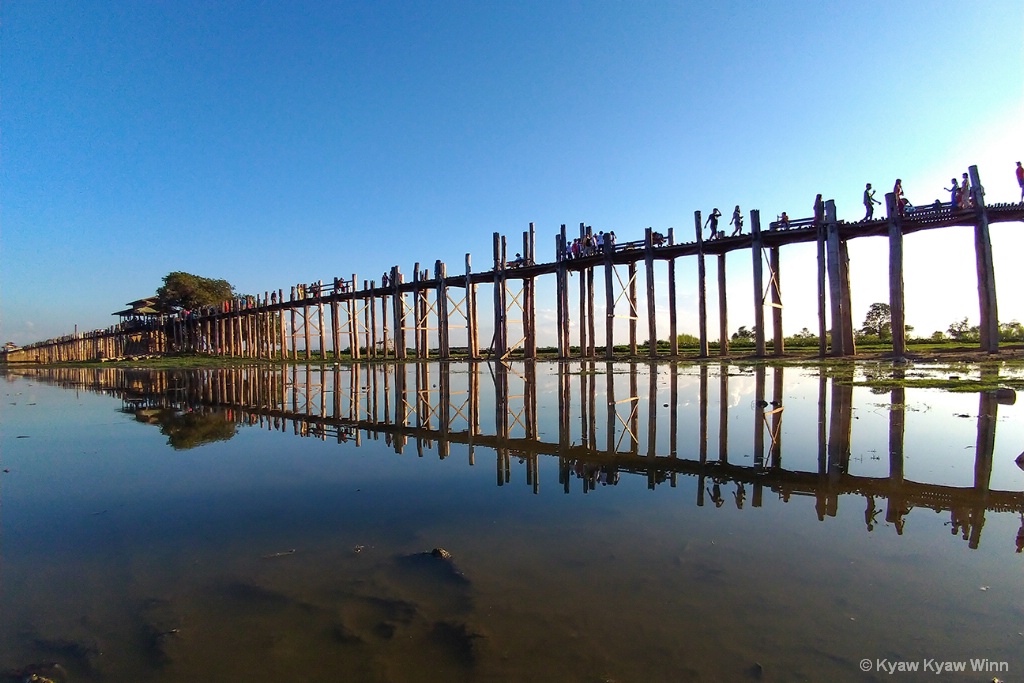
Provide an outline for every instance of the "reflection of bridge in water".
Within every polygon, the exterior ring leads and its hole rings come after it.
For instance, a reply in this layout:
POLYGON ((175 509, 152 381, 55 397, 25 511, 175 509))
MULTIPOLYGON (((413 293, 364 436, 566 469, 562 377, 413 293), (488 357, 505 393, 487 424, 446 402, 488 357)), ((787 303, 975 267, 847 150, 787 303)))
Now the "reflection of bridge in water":
POLYGON ((794 496, 813 496, 818 519, 837 515, 840 495, 860 495, 866 499, 865 523, 872 529, 883 509, 875 506, 876 499, 885 499, 884 520, 902 534, 905 516, 915 507, 951 513, 952 529, 977 549, 987 511, 1024 513, 1024 492, 990 489, 998 399, 996 393, 980 392, 973 485, 960 487, 913 481, 904 477, 905 388, 892 388, 888 408, 888 477, 860 476, 850 473, 853 408, 852 370, 828 378, 822 369, 818 377, 817 414, 817 466, 813 469, 786 469, 783 462, 783 367, 751 369, 754 382, 752 465, 729 462, 729 401, 719 400, 717 453, 711 456, 709 384, 717 378, 719 397, 729 397, 729 366, 699 365, 698 433, 695 445, 687 438, 689 453, 679 453, 679 373, 675 365, 667 375, 658 373, 659 365, 576 362, 554 366, 550 375, 541 372, 542 396, 557 394, 557 440, 544 436, 538 418, 538 376, 536 364, 433 364, 258 367, 157 372, 106 368, 56 368, 24 372, 35 379, 117 395, 131 413, 160 407, 215 415, 227 421, 360 446, 365 439, 383 440, 399 454, 413 443, 419 456, 435 446, 441 459, 450 456, 452 444, 465 445, 472 465, 479 447, 496 452, 497 485, 510 483, 513 457, 525 465, 527 484, 540 491, 539 458, 543 455, 559 458, 559 482, 567 493, 576 477, 586 493, 601 484, 616 484, 624 473, 646 477, 649 489, 664 483, 674 487, 680 474, 698 477, 696 503, 723 505, 722 484, 735 485, 734 503, 742 508, 750 488, 750 505, 760 508, 766 488, 787 502, 794 496), (667 438, 658 438, 659 421, 668 423, 667 438), (659 388, 659 379, 668 380, 667 396, 659 388), (768 372, 772 375, 771 395, 766 394, 768 372))

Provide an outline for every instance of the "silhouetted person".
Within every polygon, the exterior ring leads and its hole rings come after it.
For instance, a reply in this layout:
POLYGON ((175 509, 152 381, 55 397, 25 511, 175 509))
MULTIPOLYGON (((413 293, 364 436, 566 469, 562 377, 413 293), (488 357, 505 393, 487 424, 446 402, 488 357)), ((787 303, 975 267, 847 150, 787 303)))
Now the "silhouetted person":
POLYGON ((736 205, 730 223, 735 225, 734 229, 730 236, 735 236, 742 234, 743 220, 742 214, 739 205, 736 205))
POLYGON ((822 194, 817 194, 813 206, 813 217, 814 225, 819 228, 824 222, 824 204, 822 194))
MULTIPOLYGON (((1021 526, 1017 534, 1016 541, 1016 553, 1020 554, 1020 553, 1024 552, 1024 514, 1021 514, 1021 526)), ((1018 169, 1019 167, 1019 161, 1018 163, 1018 169)))
POLYGON ((722 497, 720 485, 716 480, 708 493, 712 501, 716 507, 721 507, 725 502, 723 497, 722 497))
POLYGON ((894 185, 893 193, 897 209, 900 215, 903 215, 905 207, 908 203, 904 195, 901 179, 897 179, 894 185))
POLYGON ((1018 160, 1016 168, 1016 177, 1019 185, 1021 189, 1021 202, 1024 203, 1024 167, 1022 167, 1022 163, 1018 160))
POLYGON ((956 210, 960 208, 961 192, 957 179, 955 177, 951 179, 951 188, 943 188, 947 191, 950 192, 952 209, 956 210))
POLYGON ((868 531, 871 532, 877 523, 877 516, 880 511, 880 509, 875 506, 874 497, 872 496, 867 496, 867 507, 865 511, 865 521, 868 531))
POLYGON ((742 509, 746 496, 745 487, 742 482, 737 482, 737 488, 734 494, 734 498, 736 503, 737 509, 742 509))
POLYGON ((972 208, 974 203, 971 194, 971 188, 969 178, 967 173, 962 173, 961 192, 961 200, 960 205, 964 208, 972 208))
POLYGON ((881 203, 880 201, 874 198, 875 192, 872 188, 871 184, 867 182, 863 195, 863 202, 866 210, 866 214, 864 220, 870 220, 873 218, 874 206, 881 203))
POLYGON ((722 214, 716 206, 706 220, 704 227, 708 227, 710 223, 711 233, 708 239, 714 239, 718 237, 718 218, 722 216, 722 214))

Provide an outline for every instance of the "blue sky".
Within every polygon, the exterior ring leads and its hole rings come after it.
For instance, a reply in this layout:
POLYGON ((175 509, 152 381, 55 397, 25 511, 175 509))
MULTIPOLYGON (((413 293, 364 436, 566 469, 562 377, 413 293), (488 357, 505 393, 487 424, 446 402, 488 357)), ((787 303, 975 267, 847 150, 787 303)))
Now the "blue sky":
MULTIPOLYGON (((774 2, 672 3, 648 2, 8 2, 0 6, 0 340, 21 343, 116 323, 110 313, 158 288, 165 273, 177 270, 228 280, 242 293, 257 293, 336 275, 374 278, 395 263, 404 270, 440 259, 458 273, 468 251, 479 271, 488 267, 492 231, 508 234, 513 245, 531 220, 537 224, 539 256, 550 261, 558 225, 588 224, 635 240, 648 225, 692 239, 694 210, 760 209, 763 220, 808 215, 816 192, 835 199, 842 219, 860 219, 865 181, 885 192, 899 176, 911 201, 922 204, 941 197, 950 177, 978 164, 989 202, 1017 200, 1014 163, 1024 156, 1024 4, 1014 0, 969 4, 946 2, 774 2)), ((978 321, 972 231, 956 228, 910 236, 906 242, 907 321, 926 334, 964 316, 978 321)), ((813 245, 782 249, 786 333, 816 327, 813 245)), ((1024 319, 1021 225, 993 226, 1001 320, 1024 319)), ((850 242, 856 323, 873 301, 887 301, 887 243, 875 238, 850 242)), ((749 252, 729 256, 730 329, 753 323, 749 252)), ((679 261, 682 331, 696 332, 695 262, 679 261)), ((541 297, 541 320, 553 318, 553 301, 541 297)), ((709 264, 710 297, 715 300, 713 259, 709 264)))

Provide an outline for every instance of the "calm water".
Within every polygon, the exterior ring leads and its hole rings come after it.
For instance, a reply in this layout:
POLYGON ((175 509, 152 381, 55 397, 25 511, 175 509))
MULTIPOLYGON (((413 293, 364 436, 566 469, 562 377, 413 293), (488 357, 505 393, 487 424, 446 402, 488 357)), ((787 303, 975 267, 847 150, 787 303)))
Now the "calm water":
MULTIPOLYGON (((6 373, 0 425, 0 669, 13 681, 39 671, 71 681, 816 681, 935 680, 934 672, 888 674, 877 667, 965 662, 969 672, 946 674, 938 680, 1024 680, 1024 473, 1014 462, 1024 447, 1023 403, 984 394, 955 394, 932 389, 870 390, 807 368, 577 364, 503 368, 485 365, 289 368, 164 373, 114 370, 13 371, 6 373), (435 547, 449 551, 450 560, 428 554, 435 547)), ((853 379, 892 370, 866 366, 853 379)), ((919 366, 908 374, 952 373, 919 366)))

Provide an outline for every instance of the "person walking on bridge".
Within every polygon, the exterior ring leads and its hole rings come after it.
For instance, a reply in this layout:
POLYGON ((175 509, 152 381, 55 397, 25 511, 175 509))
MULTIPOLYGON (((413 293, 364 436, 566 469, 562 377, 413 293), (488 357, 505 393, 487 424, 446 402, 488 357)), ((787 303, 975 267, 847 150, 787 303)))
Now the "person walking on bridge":
POLYGON ((736 236, 742 234, 743 222, 743 217, 739 205, 736 204, 730 224, 735 225, 734 229, 730 236, 736 236))
POLYGON ((863 201, 866 211, 864 221, 873 219, 874 205, 882 203, 874 198, 875 192, 872 188, 871 184, 867 182, 863 196, 863 201))
POLYGON ((1021 189, 1021 202, 1024 203, 1024 167, 1022 167, 1022 163, 1018 160, 1016 168, 1016 177, 1019 185, 1021 189))
POLYGON ((704 228, 710 224, 711 231, 709 239, 714 239, 718 237, 718 219, 722 214, 716 206, 706 220, 704 228))
POLYGON ((960 208, 961 191, 957 180, 955 177, 951 179, 951 188, 943 188, 950 192, 951 198, 951 206, 954 211, 960 208))

